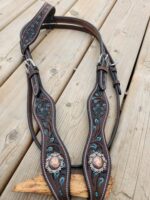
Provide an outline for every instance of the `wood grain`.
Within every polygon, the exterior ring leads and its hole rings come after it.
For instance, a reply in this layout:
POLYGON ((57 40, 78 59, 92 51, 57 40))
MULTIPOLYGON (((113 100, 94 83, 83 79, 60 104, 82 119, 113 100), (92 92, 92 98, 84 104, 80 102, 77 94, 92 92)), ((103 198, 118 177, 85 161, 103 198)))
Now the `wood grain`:
MULTIPOLYGON (((93 42, 88 51, 85 55, 82 61, 76 70, 69 83, 66 87, 56 104, 57 114, 57 124, 58 130, 66 146, 69 151, 71 158, 73 164, 81 163, 82 158, 82 154, 88 133, 87 101, 87 99, 94 86, 96 78, 95 67, 97 63, 98 53, 98 46, 96 42, 93 42)), ((138 53, 146 27, 149 17, 149 16, 145 9, 142 10, 142 4, 135 1, 131 4, 129 1, 127 5, 127 3, 119 1, 115 6, 108 18, 105 22, 101 30, 102 35, 105 42, 109 48, 114 60, 118 62, 117 68, 118 70, 118 76, 121 83, 122 94, 121 99, 121 103, 123 97, 138 53), (117 29, 112 31, 112 26, 110 26, 114 23, 118 24, 115 28, 117 29), (136 13, 140 8, 142 13, 136 13), (129 31, 124 34, 125 29, 129 31), (125 58, 130 57, 130 60, 125 58), (135 38, 135 31, 137 35, 135 38), (129 20, 132 18, 132 21, 129 20)), ((108 76, 107 88, 106 92, 109 99, 110 109, 109 115, 107 121, 105 133, 106 133, 107 141, 109 140, 113 126, 115 117, 116 108, 114 92, 110 78, 108 76)))
MULTIPOLYGON (((21 63, 22 61, 22 56, 20 50, 20 43, 19 45, 20 37, 20 32, 22 28, 35 14, 41 7, 43 4, 45 0, 38 0, 31 6, 22 13, 0 32, 0 42, 1 46, 0 51, 0 71, 1 69, 0 78, 0 87, 15 70, 21 63)), ((71 1, 65 0, 48 0, 46 1, 50 3, 55 6, 56 6, 56 14, 59 15, 64 15, 72 6, 77 0, 69 0, 71 1)), ((34 49, 47 34, 50 31, 41 31, 41 32, 35 43, 31 46, 31 49, 34 49)))
MULTIPOLYGON (((0 184, 2 189, 6 184, 18 163, 25 153, 27 149, 31 142, 30 134, 28 128, 26 116, 26 95, 27 91, 26 86, 26 77, 23 63, 12 75, 5 83, 1 88, 0 99, 0 110, 1 114, 0 118, 1 134, 0 146, 1 158, 0 156, 1 168, 2 170, 0 172, 1 180, 0 184), (18 84, 15 83, 17 79, 18 84)), ((75 67, 77 66, 85 52, 91 41, 91 37, 86 34, 68 30, 55 30, 48 34, 45 38, 38 46, 33 52, 33 57, 36 57, 35 61, 39 67, 41 76, 45 87, 55 100, 59 97, 71 76, 73 72, 75 67)), ((67 14, 73 16, 85 18, 90 21, 98 27, 100 27, 101 24, 114 3, 114 1, 110 1, 110 3, 106 0, 98 1, 100 0, 94 0, 94 4, 89 0, 86 6, 83 0, 79 0, 67 14), (89 8, 91 10, 89 13, 89 8)))
MULTIPOLYGON (((1 138, 1 142, 0 153, 1 157, 0 162, 1 171, 0 172, 0 192, 4 186, 13 172, 17 165, 17 164, 22 157, 30 143, 31 139, 27 128, 26 113, 26 90, 27 92, 26 83, 26 76, 23 63, 18 70, 14 74, 10 79, 4 86, 0 88, 0 109, 1 113, 0 117, 2 121, 0 122, 1 132, 0 130, 1 138), (17 145, 19 141, 22 141, 22 145, 17 145), (25 90, 21 92, 21 87, 25 89, 25 90), (16 157, 16 152, 20 153, 16 157), (21 104, 23 103, 23 106, 17 106, 21 104), (9 110, 7 108, 9 104, 9 110), (4 170, 7 173, 3 173, 4 170)), ((22 60, 20 51, 19 42, 19 33, 24 23, 26 23, 37 11, 43 4, 43 1, 37 1, 33 6, 15 20, 0 33, 2 37, 0 37, 1 45, 2 43, 2 48, 0 48, 0 53, 4 57, 1 59, 2 63, 0 65, 2 74, 1 72, 0 77, 3 73, 3 68, 5 73, 9 76, 7 69, 8 65, 8 70, 12 70, 13 66, 16 68, 18 63, 22 60), (12 40, 8 39, 14 36, 12 40), (5 56, 6 52, 7 56, 5 56)), ((66 4, 66 0, 61 0, 60 4, 56 5, 56 10, 58 7, 57 14, 64 15, 67 9, 70 9, 71 5, 77 0, 72 0, 67 3, 66 4)), ((42 32, 45 34, 41 34, 40 38, 38 41, 39 43, 46 33, 42 32)), ((57 4, 57 1, 52 0, 51 3, 57 4)))
MULTIPOLYGON (((73 163, 80 163, 83 147, 87 136, 88 128, 86 109, 86 103, 87 97, 94 84, 95 78, 95 67, 98 56, 98 47, 95 42, 91 45, 87 53, 82 61, 81 60, 91 41, 89 37, 84 35, 68 31, 58 31, 62 33, 55 31, 36 48, 33 54, 36 58, 41 70, 42 78, 44 85, 47 90, 56 100, 60 96, 57 106, 57 122, 58 130, 68 149, 73 163), (78 66, 78 68, 70 80, 74 68, 78 66), (69 70, 69 76, 64 76, 67 70, 69 70), (68 85, 62 94, 61 93, 68 82, 68 85), (50 52, 46 49, 51 46, 50 52), (58 38, 60 38, 61 45, 58 42, 58 38), (85 44, 82 39, 86 40, 85 44), (66 45, 65 40, 68 41, 66 45), (68 68, 72 66, 71 70, 68 68), (78 41, 75 40, 76 36, 78 41)), ((103 38, 115 60, 119 60, 118 68, 119 76, 122 84, 123 96, 139 50, 145 31, 149 16, 149 1, 138 1, 128 1, 119 0, 116 4, 101 29, 103 38)), ((15 72, 2 87, 0 97, 1 105, 0 109, 1 113, 0 122, 2 139, 0 140, 2 156, 1 155, 2 163, 1 172, 5 172, 4 176, 8 175, 8 180, 11 174, 25 152, 30 141, 29 134, 26 123, 24 123, 26 119, 25 111, 26 94, 26 82, 24 74, 24 70, 18 68, 15 72), (15 83, 18 79, 18 84, 15 83)), ((139 142, 139 134, 134 133, 134 137, 130 137, 132 126, 131 121, 135 121, 135 116, 131 118, 134 106, 132 101, 132 106, 129 106, 129 115, 124 115, 130 119, 125 118, 122 123, 124 123, 124 129, 119 129, 114 149, 116 145, 116 150, 112 152, 113 172, 113 177, 115 177, 115 188, 110 199, 123 200, 131 199, 140 200, 145 200, 149 193, 149 177, 145 168, 145 163, 149 165, 147 159, 149 147, 149 138, 145 136, 147 140, 142 139, 146 145, 143 151, 144 157, 138 157, 138 151, 141 156, 142 146, 137 150, 139 142), (143 169, 138 173, 139 169, 143 169), (128 159, 130 160, 129 166, 128 159), (131 151, 131 157, 129 156, 131 151)), ((12 189, 14 185, 27 179, 36 176, 40 171, 40 154, 34 143, 32 144, 3 193, 1 200, 21 200, 47 199, 47 197, 34 194, 20 194, 12 193, 12 189)), ((115 114, 115 102, 110 81, 108 78, 108 88, 107 93, 110 100, 111 108, 106 129, 107 138, 109 138, 115 114)), ((84 11, 85 4, 80 5, 81 0, 70 12, 75 16, 86 18, 84 11), (81 8, 83 9, 79 12, 77 11, 81 8)), ((139 88, 135 87, 133 94, 135 94, 134 103, 138 101, 139 97, 137 92, 139 88)), ((103 12, 95 13, 94 23, 101 16, 103 12)), ((102 10, 107 7, 107 14, 114 2, 108 6, 108 0, 102 10)), ((85 8, 92 11, 96 9, 90 5, 85 8)), ((140 126, 141 119, 137 121, 140 122, 133 127, 136 131, 136 126, 140 126)), ((101 25, 106 15, 103 15, 99 24, 101 25)), ((16 50, 15 56, 17 57, 18 50, 16 50)), ((149 98, 145 99, 147 105, 149 98)), ((137 82, 142 80, 137 77, 137 82)), ((97 11, 100 6, 97 5, 97 11)), ((150 61, 146 61, 145 65, 150 61)), ((146 87, 140 88, 142 90, 146 87)), ((148 121, 148 114, 146 119, 148 121)))
POLYGON ((1 1, 0 4, 0 31, 4 28, 20 14, 34 3, 37 0, 29 0, 31 1, 23 0, 14 0, 16 1, 10 0, 6 0, 8 1, 1 1))
MULTIPOLYGON (((16 185, 13 190, 15 192, 35 193, 46 195, 47 194, 51 196, 52 196, 52 194, 47 185, 43 177, 44 176, 39 176, 32 179, 30 179, 16 185)), ((77 197, 88 198, 88 192, 85 181, 84 180, 84 176, 76 173, 77 174, 72 174, 71 177, 70 188, 71 196, 77 197)), ((113 181, 111 177, 110 179, 106 194, 106 198, 108 198, 110 194, 111 190, 113 186, 113 181)))
POLYGON ((130 87, 128 93, 127 99, 123 108, 117 139, 112 150, 111 156, 112 158, 113 170, 114 184, 113 191, 111 195, 110 200, 119 200, 117 199, 126 200, 146 200, 150 199, 150 184, 149 180, 150 174, 150 106, 149 102, 150 96, 150 23, 149 25, 139 57, 130 87))

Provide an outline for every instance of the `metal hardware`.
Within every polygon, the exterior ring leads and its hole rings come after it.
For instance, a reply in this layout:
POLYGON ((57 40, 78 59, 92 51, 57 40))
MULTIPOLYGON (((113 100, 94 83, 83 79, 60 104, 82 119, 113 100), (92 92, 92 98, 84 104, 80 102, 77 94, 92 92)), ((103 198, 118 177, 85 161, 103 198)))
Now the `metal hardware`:
POLYGON ((29 58, 24 61, 27 66, 29 66, 31 63, 35 68, 36 66, 36 65, 33 60, 34 59, 29 58))
POLYGON ((107 66, 111 66, 109 67, 113 66, 116 66, 117 63, 115 62, 111 63, 109 59, 109 55, 108 54, 105 56, 105 60, 107 64, 107 66))
POLYGON ((29 58, 24 61, 27 66, 26 69, 26 73, 30 74, 29 73, 29 68, 28 68, 30 65, 31 63, 33 67, 36 67, 36 65, 33 60, 34 59, 29 58))
POLYGON ((105 61, 108 67, 109 65, 110 67, 112 66, 116 66, 117 62, 111 63, 109 59, 109 55, 107 54, 102 53, 102 55, 101 53, 99 59, 98 63, 101 63, 103 56, 105 61))
POLYGON ((108 54, 101 53, 103 54, 100 54, 99 58, 98 63, 101 63, 103 56, 105 56, 104 60, 108 54))

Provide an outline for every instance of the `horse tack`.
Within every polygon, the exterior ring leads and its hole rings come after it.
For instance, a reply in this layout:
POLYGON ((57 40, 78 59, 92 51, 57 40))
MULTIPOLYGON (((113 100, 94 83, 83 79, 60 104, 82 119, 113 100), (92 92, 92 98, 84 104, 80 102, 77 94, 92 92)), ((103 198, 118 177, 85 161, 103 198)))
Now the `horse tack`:
POLYGON ((43 175, 56 200, 70 200, 70 181, 71 167, 78 167, 76 166, 71 166, 71 163, 69 155, 62 141, 57 132, 56 125, 56 111, 54 101, 44 89, 41 80, 38 68, 33 61, 29 47, 36 39, 41 29, 51 29, 56 28, 71 29, 85 32, 90 34, 98 40, 100 47, 100 58, 97 65, 97 74, 95 86, 88 99, 87 107, 89 120, 89 135, 84 149, 82 163, 83 171, 89 193, 90 200, 103 200, 104 198, 110 176, 111 166, 109 151, 116 133, 119 121, 120 109, 119 95, 121 95, 120 84, 117 78, 117 71, 114 62, 102 40, 102 39, 97 29, 87 21, 75 18, 69 17, 54 16, 55 12, 55 8, 46 2, 32 20, 24 26, 21 32, 20 37, 21 52, 22 52, 25 62, 27 70, 28 93, 27 106, 27 112, 29 128, 33 139, 41 151, 41 167, 43 175), (110 141, 107 145, 106 143, 104 129, 109 109, 108 100, 105 93, 106 85, 106 75, 109 70, 112 79, 117 101, 117 113, 115 122, 110 141), (32 113, 41 131, 41 145, 36 137, 33 126, 32 117, 32 113))

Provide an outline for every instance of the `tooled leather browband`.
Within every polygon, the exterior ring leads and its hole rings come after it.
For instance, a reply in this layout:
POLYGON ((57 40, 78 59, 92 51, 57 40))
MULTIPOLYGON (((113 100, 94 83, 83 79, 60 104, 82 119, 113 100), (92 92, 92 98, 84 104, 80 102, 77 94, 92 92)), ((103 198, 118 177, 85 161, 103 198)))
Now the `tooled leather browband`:
POLYGON ((54 16, 55 12, 55 8, 46 2, 43 6, 31 21, 24 26, 21 32, 20 37, 21 52, 22 52, 25 62, 27 70, 28 92, 27 111, 29 128, 33 138, 37 145, 41 150, 41 167, 43 175, 56 200, 70 200, 70 182, 71 164, 69 155, 64 145, 57 132, 56 125, 56 113, 54 101, 43 88, 39 73, 37 66, 33 62, 29 47, 36 39, 41 29, 51 29, 56 28, 71 29, 85 32, 91 34, 98 40, 100 47, 100 58, 97 67, 97 77, 95 86, 89 97, 87 106, 89 119, 89 135, 84 149, 82 162, 83 166, 83 171, 89 193, 89 200, 103 200, 105 195, 110 176, 111 166, 109 151, 113 141, 118 126, 120 110, 119 96, 121 93, 120 84, 117 78, 117 73, 115 65, 108 51, 105 46, 97 29, 93 25, 86 21, 80 19, 69 17, 54 16), (105 93, 106 85, 106 75, 109 70, 112 79, 116 95, 117 103, 117 112, 115 124, 112 133, 109 144, 106 143, 104 130, 109 108, 108 101, 105 93), (33 126, 32 117, 32 112, 41 132, 41 145, 36 137, 33 126))

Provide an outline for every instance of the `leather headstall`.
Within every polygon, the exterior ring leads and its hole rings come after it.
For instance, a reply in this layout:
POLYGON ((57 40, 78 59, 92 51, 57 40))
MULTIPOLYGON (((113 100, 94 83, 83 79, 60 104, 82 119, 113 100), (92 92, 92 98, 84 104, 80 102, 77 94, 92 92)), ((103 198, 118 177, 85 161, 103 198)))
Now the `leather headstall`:
POLYGON ((121 93, 120 84, 117 78, 117 72, 115 64, 102 40, 100 33, 91 23, 81 19, 71 17, 59 16, 55 16, 55 8, 48 3, 44 3, 42 7, 34 17, 23 28, 20 35, 20 44, 27 71, 28 92, 27 99, 27 112, 29 128, 33 139, 41 151, 41 169, 46 182, 56 200, 71 200, 70 191, 70 185, 71 163, 69 155, 66 148, 57 132, 56 125, 56 111, 55 104, 51 96, 47 93, 43 87, 38 69, 31 56, 30 45, 35 41, 39 34, 41 29, 55 29, 53 28, 71 29, 88 33, 96 38, 100 46, 100 57, 97 65, 96 74, 96 81, 95 86, 88 99, 87 106, 89 122, 89 135, 84 149, 82 163, 83 172, 89 193, 89 200, 102 200, 104 199, 110 176, 111 168, 111 164, 109 150, 113 142, 118 127, 120 112, 120 105, 119 96, 121 93), (106 75, 109 71, 113 84, 115 93, 116 93, 117 107, 116 117, 114 126, 110 140, 108 144, 106 142, 104 129, 109 110, 109 106, 105 91, 106 89, 106 75), (32 113, 38 125, 41 132, 41 143, 37 140, 33 125, 32 113))

